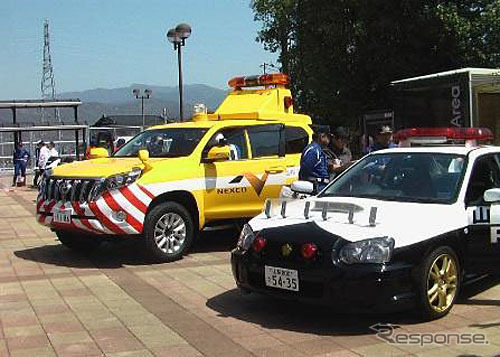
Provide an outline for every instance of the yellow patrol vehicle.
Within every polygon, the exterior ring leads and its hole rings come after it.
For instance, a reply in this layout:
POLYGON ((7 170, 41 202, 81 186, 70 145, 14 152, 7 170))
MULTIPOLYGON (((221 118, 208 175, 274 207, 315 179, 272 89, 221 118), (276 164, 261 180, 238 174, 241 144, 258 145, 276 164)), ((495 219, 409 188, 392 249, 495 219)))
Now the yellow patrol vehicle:
POLYGON ((288 77, 282 74, 269 74, 258 76, 237 77, 228 81, 232 91, 214 113, 208 113, 199 105, 191 121, 155 126, 137 135, 109 157, 106 149, 92 149, 90 160, 62 165, 47 173, 41 184, 37 204, 37 221, 55 231, 60 241, 71 249, 86 250, 95 248, 104 239, 113 239, 125 236, 134 236, 143 240, 147 250, 154 259, 168 261, 179 258, 189 250, 200 230, 209 225, 225 221, 252 217, 259 214, 266 198, 278 197, 282 187, 297 179, 302 149, 312 140, 311 117, 294 113, 293 102, 290 90, 286 88, 288 77))

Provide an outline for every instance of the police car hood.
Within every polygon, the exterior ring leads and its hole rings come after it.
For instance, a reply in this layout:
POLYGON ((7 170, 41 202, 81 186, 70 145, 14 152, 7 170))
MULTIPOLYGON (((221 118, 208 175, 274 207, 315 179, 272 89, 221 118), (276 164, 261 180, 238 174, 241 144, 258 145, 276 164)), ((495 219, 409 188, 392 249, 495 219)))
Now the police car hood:
POLYGON ((353 242, 376 237, 388 236, 395 238, 395 247, 402 247, 417 243, 427 239, 459 229, 464 228, 467 224, 467 217, 463 206, 457 205, 400 202, 358 198, 331 197, 327 198, 313 198, 305 200, 296 200, 286 204, 285 219, 281 215, 281 207, 279 203, 275 204, 270 219, 263 213, 248 222, 254 231, 312 222, 321 229, 353 242), (377 208, 374 226, 370 224, 370 213, 372 206, 377 208), (304 216, 304 209, 306 201, 310 201, 310 215, 307 220, 304 216), (327 219, 323 220, 322 209, 324 203, 328 203, 327 219), (349 210, 353 211, 353 223, 349 223, 349 210))

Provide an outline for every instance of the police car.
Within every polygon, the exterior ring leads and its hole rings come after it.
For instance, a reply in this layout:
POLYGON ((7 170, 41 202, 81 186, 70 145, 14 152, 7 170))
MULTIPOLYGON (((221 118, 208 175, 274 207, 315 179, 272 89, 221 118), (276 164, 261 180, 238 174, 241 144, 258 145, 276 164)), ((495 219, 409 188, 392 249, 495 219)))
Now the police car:
POLYGON ((37 221, 53 229, 62 243, 75 250, 89 250, 98 246, 103 239, 114 241, 123 237, 129 237, 143 241, 145 250, 156 260, 167 261, 177 259, 187 252, 194 242, 198 232, 208 226, 253 217, 259 213, 266 198, 279 196, 282 187, 297 179, 301 152, 311 139, 311 117, 294 112, 291 91, 286 87, 289 78, 282 74, 270 74, 259 76, 235 77, 228 82, 233 89, 214 113, 207 113, 206 108, 199 105, 191 121, 162 125, 150 128, 131 139, 109 157, 106 148, 95 148, 90 151, 91 160, 76 162, 59 166, 47 173, 41 184, 37 204, 37 221))
MULTIPOLYGON (((500 147, 477 146, 477 141, 494 139, 489 129, 472 128, 440 129, 405 129, 394 136, 400 141, 400 147, 378 151, 367 155, 338 177, 316 196, 301 200, 268 201, 263 212, 244 226, 236 248, 232 252, 232 269, 237 285, 245 291, 253 291, 288 299, 331 305, 341 310, 391 311, 417 308, 428 318, 436 318, 447 314, 455 302, 466 274, 480 274, 500 271, 500 147), (455 144, 466 142, 465 146, 442 146, 451 139, 455 144), (431 148, 422 144, 435 143, 431 148)), ((300 181, 294 188, 304 193, 311 190, 306 183, 300 181)))

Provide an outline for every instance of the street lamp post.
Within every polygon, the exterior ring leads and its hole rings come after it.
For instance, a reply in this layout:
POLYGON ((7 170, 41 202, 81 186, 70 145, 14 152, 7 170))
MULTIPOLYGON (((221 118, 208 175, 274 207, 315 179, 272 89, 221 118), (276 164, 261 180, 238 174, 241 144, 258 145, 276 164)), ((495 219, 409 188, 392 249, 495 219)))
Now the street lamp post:
POLYGON ((152 89, 145 89, 143 93, 142 94, 140 89, 133 89, 132 93, 136 98, 137 99, 141 99, 141 108, 142 126, 144 131, 145 123, 144 104, 144 99, 149 99, 152 93, 152 89))
POLYGON ((179 109, 180 119, 182 122, 184 118, 183 113, 183 95, 182 72, 182 60, 181 47, 185 45, 185 40, 190 36, 192 31, 190 25, 182 23, 173 28, 168 30, 166 36, 169 42, 173 43, 174 48, 178 53, 178 70, 179 92, 179 109))

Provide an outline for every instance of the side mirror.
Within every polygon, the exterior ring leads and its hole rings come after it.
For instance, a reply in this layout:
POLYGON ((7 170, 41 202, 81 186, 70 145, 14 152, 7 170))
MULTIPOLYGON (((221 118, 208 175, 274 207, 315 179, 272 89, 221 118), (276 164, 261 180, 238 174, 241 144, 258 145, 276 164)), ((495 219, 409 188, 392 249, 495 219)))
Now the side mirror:
POLYGON ((314 190, 314 184, 308 181, 302 181, 298 180, 291 183, 291 190, 296 193, 303 194, 312 194, 314 190))
POLYGON ((89 153, 89 157, 90 159, 105 158, 109 157, 109 155, 107 149, 99 147, 95 147, 97 148, 91 148, 89 153))
POLYGON ((150 156, 149 155, 149 151, 145 149, 141 149, 140 151, 139 149, 138 155, 139 159, 144 163, 149 160, 150 156))
POLYGON ((210 149, 207 154, 206 160, 210 162, 219 161, 223 161, 230 160, 230 147, 227 145, 223 146, 215 146, 210 149))
POLYGON ((493 188, 485 191, 483 195, 484 201, 488 203, 500 203, 500 188, 493 188))

